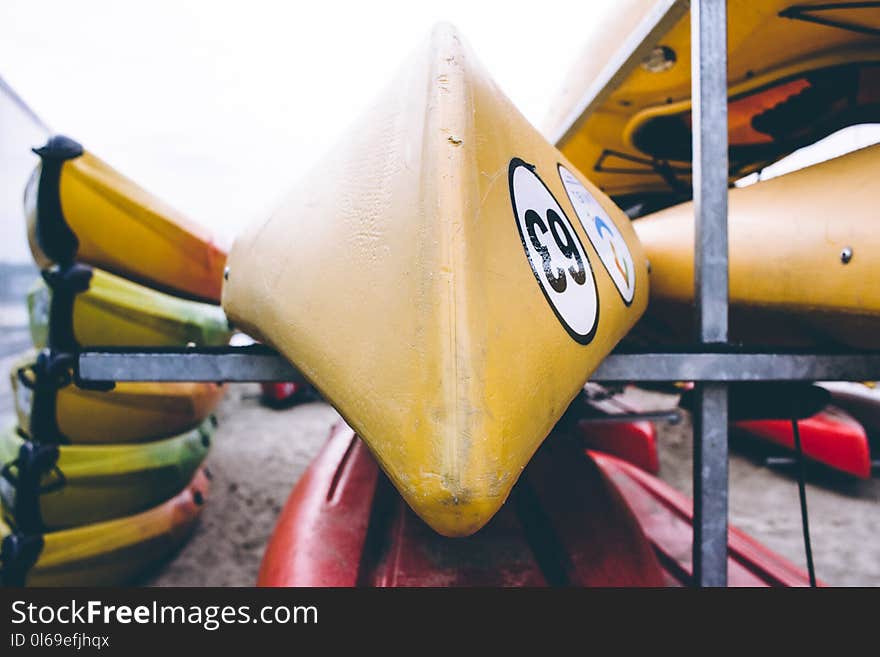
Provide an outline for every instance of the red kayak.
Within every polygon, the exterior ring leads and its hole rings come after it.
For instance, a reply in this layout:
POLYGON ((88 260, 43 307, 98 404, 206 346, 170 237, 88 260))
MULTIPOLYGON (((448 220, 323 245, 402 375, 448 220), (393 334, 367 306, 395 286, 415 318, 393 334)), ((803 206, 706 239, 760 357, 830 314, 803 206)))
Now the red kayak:
POLYGON ((823 382, 816 384, 829 392, 833 404, 851 414, 868 432, 880 436, 880 388, 874 383, 869 384, 852 382, 823 382))
POLYGON ((310 386, 302 382, 265 382, 261 384, 261 400, 268 406, 276 408, 283 408, 291 406, 308 399, 310 391, 310 386))
POLYGON ((590 419, 577 422, 577 429, 585 447, 617 457, 652 474, 657 474, 660 468, 655 429, 652 423, 647 421, 622 422, 611 419, 590 419))
MULTIPOLYGON (((798 420, 804 455, 810 459, 847 474, 866 479, 871 477, 872 469, 869 439, 864 426, 845 411, 825 404, 837 392, 843 399, 843 393, 835 390, 829 395, 824 389, 806 386, 820 395, 804 394, 804 385, 797 391, 808 416, 798 420)), ((770 442, 793 451, 794 439, 790 418, 777 417, 791 409, 793 391, 780 384, 752 384, 748 387, 733 388, 731 394, 731 414, 736 420, 731 425, 741 433, 770 442)), ((647 422, 619 422, 593 418, 576 423, 579 434, 588 448, 615 456, 653 474, 659 471, 656 435, 653 425, 647 422)), ((859 384, 827 384, 830 389, 833 385, 854 386, 861 396, 855 400, 853 392, 846 400, 866 415, 880 407, 880 394, 870 399, 858 386, 873 395, 873 390, 859 384)), ((619 412, 639 412, 619 400, 615 400, 619 412)), ((681 405, 690 410, 693 402, 686 392, 681 405)))
MULTIPOLYGON (((806 419, 799 420, 799 429, 804 456, 810 459, 851 475, 865 479, 871 478, 871 459, 868 437, 862 425, 846 412, 833 407, 828 407, 824 410, 806 419)), ((746 434, 767 440, 790 450, 794 450, 794 438, 791 421, 786 419, 762 419, 760 420, 742 420, 735 423, 735 427, 746 434)))
MULTIPOLYGON (((562 434, 549 437, 529 464, 505 505, 483 530, 468 538, 449 539, 436 534, 411 511, 381 473, 367 449, 350 428, 341 423, 333 428, 327 444, 294 488, 267 547, 258 577, 258 586, 679 586, 691 582, 691 503, 656 478, 614 457, 584 451, 577 442, 562 434)), ((807 586, 805 573, 734 529, 730 530, 729 582, 734 586, 807 586)))
POLYGON ((265 400, 273 403, 282 402, 288 399, 297 393, 299 384, 292 382, 266 382, 261 384, 261 394, 265 400))
POLYGON ((585 448, 595 450, 615 456, 641 468, 647 472, 657 474, 660 468, 655 428, 651 421, 643 420, 623 420, 621 416, 639 412, 620 396, 612 394, 606 389, 594 383, 588 383, 583 392, 571 405, 566 415, 573 419, 576 432, 585 448))

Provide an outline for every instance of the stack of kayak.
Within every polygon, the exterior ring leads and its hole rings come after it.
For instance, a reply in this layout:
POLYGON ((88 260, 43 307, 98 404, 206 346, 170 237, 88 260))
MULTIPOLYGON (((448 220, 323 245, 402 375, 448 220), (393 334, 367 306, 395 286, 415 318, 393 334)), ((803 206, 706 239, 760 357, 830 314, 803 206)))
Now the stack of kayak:
MULTIPOLYGON (((645 346, 689 344, 694 335, 694 206, 690 199, 692 134, 690 19, 684 2, 672 13, 652 52, 595 106, 580 115, 578 110, 625 37, 659 8, 655 0, 627 0, 621 10, 607 17, 595 40, 572 68, 547 120, 546 131, 563 153, 628 212, 651 266, 651 301, 646 314, 628 338, 645 346)), ((730 190, 728 215, 730 341, 763 347, 879 349, 880 345, 880 261, 874 197, 880 166, 880 146, 875 145, 769 180, 730 190)), ((728 0, 728 47, 729 179, 731 184, 750 174, 759 179, 763 168, 846 127, 880 122, 880 15, 877 3, 765 1, 728 0)), ((878 401, 863 384, 830 384, 836 392, 798 420, 805 456, 862 479, 870 475, 869 423, 877 415, 878 401)), ((793 449, 792 400, 777 388, 764 388, 765 402, 757 417, 752 411, 734 419, 736 432, 793 449)), ((633 434, 642 448, 653 445, 644 434, 633 434)), ((816 398, 817 388, 802 391, 802 401, 816 398)), ((733 392, 741 400, 750 393, 745 388, 733 392)))
MULTIPOLYGON (((595 36, 571 68, 560 93, 551 104, 544 132, 574 164, 627 211, 640 215, 690 198, 692 134, 690 15, 687 2, 665 3, 654 0, 620 0, 613 11, 593 19, 595 36), (653 34, 653 50, 595 103, 587 103, 599 82, 606 79, 642 22, 650 22, 665 12, 669 19, 653 34)), ((764 167, 847 126, 876 122, 880 101, 877 92, 880 76, 880 13, 876 2, 848 2, 837 0, 727 0, 729 182, 760 171, 764 167)), ((828 198, 842 200, 847 196, 834 184, 821 187, 836 190, 828 198)), ((799 203, 787 213, 795 217, 799 203)))
POLYGON ((20 356, 10 372, 18 423, 0 432, 0 485, 3 583, 15 585, 107 585, 127 583, 181 545, 196 522, 208 491, 208 476, 202 465, 210 446, 216 422, 211 414, 223 395, 223 386, 211 383, 124 383, 90 387, 77 380, 74 367, 77 353, 84 348, 219 346, 228 343, 231 328, 218 304, 225 254, 208 237, 68 138, 57 136, 35 151, 42 159, 26 190, 25 202, 31 251, 42 272, 26 298, 34 350, 20 356))
MULTIPOLYGON (((651 305, 635 333, 646 343, 687 343, 693 336, 694 209, 691 198, 691 92, 690 21, 685 2, 657 41, 655 51, 625 76, 600 105, 580 115, 576 112, 624 39, 642 21, 657 15, 658 4, 653 0, 629 0, 596 31, 601 35, 576 63, 547 120, 546 131, 565 155, 636 219, 633 223, 651 266, 651 305)), ((880 146, 874 146, 786 175, 729 191, 730 340, 761 345, 808 347, 830 343, 863 349, 877 349, 880 320, 880 262, 875 256, 880 246, 875 224, 875 187, 880 168, 880 146)), ((729 174, 730 184, 846 127, 880 122, 880 22, 877 3, 728 0, 727 9, 728 32, 729 174)))
MULTIPOLYGON (((639 323, 640 340, 687 342, 693 297, 693 210, 690 204, 689 22, 682 16, 647 60, 586 116, 563 127, 557 150, 507 100, 454 29, 441 25, 352 129, 272 215, 240 234, 227 259, 202 236, 69 140, 56 138, 39 151, 44 165, 29 189, 31 243, 48 289, 31 296, 35 341, 48 347, 12 373, 20 410, 4 479, 14 531, 4 542, 4 567, 18 582, 86 582, 84 572, 119 582, 138 559, 86 555, 94 536, 129 537, 112 523, 154 524, 150 559, 171 548, 203 499, 201 481, 161 504, 197 467, 199 446, 191 443, 190 472, 164 488, 151 481, 149 502, 131 477, 112 504, 91 505, 101 486, 77 480, 75 463, 97 461, 93 451, 155 446, 161 436, 184 442, 220 395, 215 387, 117 386, 113 391, 85 389, 71 373, 70 355, 82 346, 212 344, 226 339, 222 326, 212 331, 203 305, 168 312, 191 329, 146 330, 147 320, 123 321, 98 298, 118 277, 196 302, 218 302, 237 326, 284 355, 344 418, 287 502, 263 560, 259 582, 268 585, 685 585, 691 582, 692 503, 645 471, 657 469, 656 454, 635 448, 655 435, 643 425, 627 432, 606 422, 600 452, 583 447, 583 425, 565 422, 565 413, 604 358, 639 323), (607 454, 627 440, 643 470, 607 454), (51 506, 65 494, 77 513, 51 506), (115 323, 113 330, 87 337, 103 321, 115 323), (636 216, 661 211, 632 223, 619 204, 636 216), (73 528, 50 524, 75 520, 89 523, 73 528)), ((830 340, 873 349, 880 318, 876 235, 869 222, 880 154, 875 148, 730 194, 730 287, 735 332, 755 328, 760 340, 812 345, 830 340)), ((871 117, 878 106, 876 44, 863 36, 877 18, 843 2, 833 20, 816 22, 782 3, 731 1, 731 180, 751 172, 840 127, 871 117)), ((732 585, 804 585, 807 575, 733 528, 728 537, 728 575, 732 585)), ((761 402, 776 400, 781 419, 815 416, 810 392, 767 391, 731 406, 735 422, 771 421, 761 402)), ((567 117, 618 50, 605 46, 582 61, 573 103, 557 103, 567 117)), ((617 45, 658 3, 633 0, 604 33, 617 45)), ((114 555, 144 547, 137 542, 114 548, 114 555)), ((137 301, 136 308, 168 305, 137 301)))
MULTIPOLYGON (((344 139, 272 215, 240 234, 230 253, 222 305, 237 327, 281 352, 343 416, 324 449, 292 491, 264 557, 259 584, 284 586, 641 585, 690 583, 691 516, 688 502, 650 475, 614 458, 586 450, 560 419, 598 365, 636 323, 648 304, 647 257, 628 217, 515 109, 453 28, 440 26, 344 139)), ((806 574, 732 530, 729 565, 733 584, 806 584, 806 574)))

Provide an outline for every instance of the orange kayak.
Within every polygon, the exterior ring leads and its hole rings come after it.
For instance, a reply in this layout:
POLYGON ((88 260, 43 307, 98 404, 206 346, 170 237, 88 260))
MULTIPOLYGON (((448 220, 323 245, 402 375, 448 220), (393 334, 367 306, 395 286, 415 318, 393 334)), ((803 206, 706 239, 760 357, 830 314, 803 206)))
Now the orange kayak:
POLYGON ((225 388, 215 383, 119 383, 111 390, 93 390, 76 386, 63 362, 51 358, 45 352, 38 355, 26 353, 11 367, 11 382, 19 427, 31 438, 39 441, 81 444, 136 443, 172 436, 193 428, 205 420, 222 398, 225 388))
POLYGON ((209 480, 204 470, 200 470, 185 489, 162 504, 135 515, 38 535, 26 535, 15 532, 0 519, 0 538, 2 542, 0 553, 0 579, 3 585, 54 586, 116 586, 127 584, 149 568, 167 558, 188 539, 200 515, 209 491, 209 480))
POLYGON ((204 229, 189 220, 68 138, 58 135, 51 138, 44 147, 34 149, 42 160, 29 181, 25 194, 25 208, 31 252, 42 270, 56 263, 63 266, 75 261, 92 265, 156 289, 196 300, 219 303, 227 252, 204 229))

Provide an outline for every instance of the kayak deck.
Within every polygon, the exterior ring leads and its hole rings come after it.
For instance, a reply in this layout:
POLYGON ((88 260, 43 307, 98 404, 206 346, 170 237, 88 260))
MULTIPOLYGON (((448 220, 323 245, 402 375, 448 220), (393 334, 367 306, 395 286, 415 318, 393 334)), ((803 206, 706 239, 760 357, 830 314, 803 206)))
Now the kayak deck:
MULTIPOLYGON (((258 577, 258 586, 665 586, 688 585, 691 577, 691 502, 658 479, 613 457, 593 452, 584 453, 567 435, 551 436, 538 452, 501 510, 483 529, 467 539, 450 539, 437 534, 413 513, 378 468, 368 450, 352 430, 341 422, 331 432, 330 439, 292 492, 269 543, 258 577)), ((737 530, 730 528, 729 583, 734 586, 807 585, 807 575, 737 530)))

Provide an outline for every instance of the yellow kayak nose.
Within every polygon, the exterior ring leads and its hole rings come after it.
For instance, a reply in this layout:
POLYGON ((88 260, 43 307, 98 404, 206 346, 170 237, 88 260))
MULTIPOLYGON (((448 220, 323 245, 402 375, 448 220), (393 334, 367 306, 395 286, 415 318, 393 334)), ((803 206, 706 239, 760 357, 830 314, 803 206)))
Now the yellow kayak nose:
POLYGON ((186 218, 67 137, 55 135, 42 147, 34 149, 41 159, 26 188, 24 203, 30 249, 41 271, 57 264, 65 267, 74 262, 90 264, 151 287, 184 297, 216 304, 219 300, 226 252, 206 230, 186 218))
POLYGON ((645 310, 648 291, 645 258, 627 217, 540 135, 501 92, 453 28, 441 25, 340 145, 299 186, 271 217, 250 227, 232 246, 222 307, 237 326, 275 347, 302 371, 362 437, 410 506, 439 533, 458 537, 476 532, 499 509, 527 462, 595 368, 645 310))

